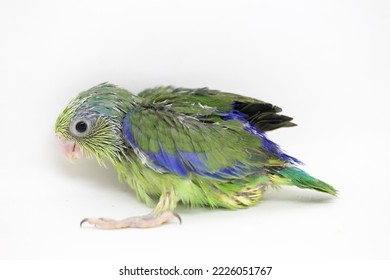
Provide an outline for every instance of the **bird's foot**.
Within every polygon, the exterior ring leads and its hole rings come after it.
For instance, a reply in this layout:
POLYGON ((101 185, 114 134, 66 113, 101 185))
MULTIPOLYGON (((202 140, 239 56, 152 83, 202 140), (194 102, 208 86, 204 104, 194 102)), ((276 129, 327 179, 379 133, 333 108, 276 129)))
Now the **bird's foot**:
POLYGON ((156 214, 153 212, 147 215, 141 216, 130 217, 122 220, 116 220, 108 218, 86 218, 81 221, 80 225, 81 227, 84 223, 88 223, 95 226, 96 228, 105 229, 112 229, 135 228, 148 228, 155 227, 167 222, 173 218, 177 218, 181 224, 181 219, 179 215, 171 211, 166 211, 159 214, 156 214))

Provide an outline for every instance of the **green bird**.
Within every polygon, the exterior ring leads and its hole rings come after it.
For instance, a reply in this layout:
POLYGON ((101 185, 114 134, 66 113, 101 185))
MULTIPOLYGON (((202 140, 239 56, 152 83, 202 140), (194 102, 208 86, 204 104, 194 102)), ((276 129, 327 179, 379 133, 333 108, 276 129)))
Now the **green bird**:
POLYGON ((311 176, 297 167, 301 161, 284 153, 277 144, 268 139, 265 132, 279 128, 295 126, 291 118, 280 114, 281 108, 256 99, 205 88, 194 89, 167 87, 160 87, 144 90, 136 96, 125 89, 107 83, 103 83, 81 93, 73 99, 59 116, 55 125, 55 132, 62 142, 63 151, 71 161, 80 157, 95 157, 103 167, 106 159, 113 164, 118 173, 119 179, 127 182, 134 190, 138 199, 155 208, 150 214, 118 220, 106 218, 87 218, 82 220, 81 224, 86 222, 99 228, 112 229, 133 227, 142 228, 158 226, 176 217, 181 221, 180 216, 173 211, 179 202, 191 206, 221 207, 231 209, 245 208, 256 204, 262 197, 267 187, 276 187, 280 184, 295 186, 336 195, 336 190, 330 185, 311 176))

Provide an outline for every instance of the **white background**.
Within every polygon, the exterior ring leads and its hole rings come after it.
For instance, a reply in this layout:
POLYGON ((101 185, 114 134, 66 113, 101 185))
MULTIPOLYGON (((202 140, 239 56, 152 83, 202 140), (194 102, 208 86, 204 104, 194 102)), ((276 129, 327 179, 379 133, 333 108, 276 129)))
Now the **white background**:
POLYGON ((167 1, 0 1, 0 126, 1 130, 0 185, 0 259, 126 259, 130 265, 162 261, 201 262, 213 265, 231 263, 256 264, 256 260, 289 259, 299 260, 390 259, 390 236, 389 137, 390 45, 390 6, 388 1, 167 1), (147 87, 170 84, 187 87, 208 87, 255 97, 279 105, 299 126, 269 133, 270 138, 277 142, 290 154, 307 163, 304 169, 338 188, 340 197, 334 199, 322 194, 285 186, 279 191, 270 190, 258 206, 238 211, 178 208, 183 220, 182 226, 174 222, 158 228, 144 230, 134 229, 107 231, 79 227, 78 222, 86 216, 104 216, 116 218, 145 214, 150 211, 125 184, 118 183, 114 168, 103 169, 93 160, 80 160, 74 165, 68 163, 58 147, 53 128, 57 115, 77 93, 104 81, 110 81, 136 93, 147 87))

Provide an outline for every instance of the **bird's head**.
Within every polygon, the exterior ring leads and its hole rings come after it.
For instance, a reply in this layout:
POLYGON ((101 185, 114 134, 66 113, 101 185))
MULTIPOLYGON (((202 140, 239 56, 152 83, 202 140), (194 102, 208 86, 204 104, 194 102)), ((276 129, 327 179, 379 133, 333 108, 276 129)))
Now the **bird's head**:
POLYGON ((134 108, 134 100, 136 97, 126 90, 122 89, 110 84, 104 83, 83 92, 73 99, 58 117, 55 126, 55 132, 61 142, 63 150, 68 159, 72 161, 77 158, 95 156, 100 164, 104 164, 102 159, 107 158, 113 162, 121 159, 125 154, 126 145, 122 135, 122 120, 126 113, 134 108))

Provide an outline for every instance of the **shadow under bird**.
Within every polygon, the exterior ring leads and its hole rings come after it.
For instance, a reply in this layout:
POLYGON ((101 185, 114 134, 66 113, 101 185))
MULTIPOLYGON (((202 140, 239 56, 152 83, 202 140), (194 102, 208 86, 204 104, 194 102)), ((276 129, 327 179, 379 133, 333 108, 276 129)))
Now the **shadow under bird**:
POLYGON ((231 209, 243 208, 257 204, 267 187, 275 187, 280 184, 296 186, 336 195, 336 190, 330 185, 311 176, 297 167, 301 163, 297 159, 284 153, 277 144, 268 139, 265 132, 282 127, 295 126, 291 118, 280 114, 281 108, 259 100, 235 94, 204 88, 194 89, 167 87, 159 87, 145 90, 135 96, 125 89, 107 83, 103 83, 81 93, 73 99, 59 116, 55 125, 55 132, 60 139, 66 156, 71 160, 81 157, 95 157, 102 166, 107 158, 118 172, 119 179, 127 182, 134 190, 138 199, 155 208, 150 214, 118 220, 106 218, 87 218, 82 220, 81 224, 88 223, 102 229, 143 228, 158 226, 174 218, 182 219, 174 211, 178 202, 192 206, 221 207, 231 209))

